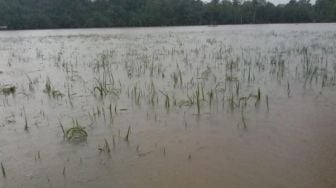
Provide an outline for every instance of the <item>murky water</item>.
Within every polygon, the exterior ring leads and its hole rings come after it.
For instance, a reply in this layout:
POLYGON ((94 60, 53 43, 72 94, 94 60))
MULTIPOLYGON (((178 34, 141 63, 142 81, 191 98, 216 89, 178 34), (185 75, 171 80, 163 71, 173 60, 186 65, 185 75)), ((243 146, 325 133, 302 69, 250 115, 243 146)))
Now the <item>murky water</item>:
POLYGON ((297 25, 258 25, 238 26, 111 29, 14 31, 0 31, 0 126, 0 161, 3 167, 0 187, 16 187, 35 188, 42 187, 213 187, 278 187, 327 188, 336 187, 336 24, 301 24, 297 25), (88 137, 76 142, 63 134, 62 128, 66 131, 76 126, 76 122, 87 132, 88 137))

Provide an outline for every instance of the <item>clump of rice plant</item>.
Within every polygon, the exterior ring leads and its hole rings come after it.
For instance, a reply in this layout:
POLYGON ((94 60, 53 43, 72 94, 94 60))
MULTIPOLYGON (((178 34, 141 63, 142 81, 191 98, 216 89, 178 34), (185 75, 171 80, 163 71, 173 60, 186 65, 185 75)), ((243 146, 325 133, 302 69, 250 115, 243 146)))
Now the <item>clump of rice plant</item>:
POLYGON ((126 136, 125 137, 124 139, 127 143, 129 141, 129 137, 131 129, 131 126, 129 126, 127 132, 126 136))
POLYGON ((137 85, 135 85, 133 89, 133 92, 132 93, 134 97, 134 100, 135 104, 140 105, 140 101, 141 93, 140 89, 137 88, 137 85))
POLYGON ((267 110, 269 113, 269 103, 268 94, 266 97, 266 104, 267 110))
POLYGON ((106 86, 103 85, 103 83, 97 80, 97 83, 95 87, 94 86, 94 91, 98 91, 99 95, 102 97, 103 97, 108 94, 108 90, 106 86))
POLYGON ((240 85, 238 81, 236 84, 236 95, 239 96, 239 93, 240 85))
POLYGON ((3 163, 1 161, 1 167, 2 173, 4 178, 6 178, 6 173, 3 163))
POLYGON ((25 120, 25 125, 24 130, 27 131, 28 131, 28 127, 29 129, 28 125, 28 121, 25 109, 24 105, 23 107, 23 110, 24 114, 25 118, 24 116, 25 120))
POLYGON ((174 84, 174 88, 175 88, 178 82, 178 77, 176 73, 173 73, 172 76, 174 84))
POLYGON ((111 153, 111 150, 108 142, 106 138, 104 139, 105 143, 103 147, 99 147, 98 150, 101 152, 105 152, 109 154, 111 153))
POLYGON ((233 93, 229 99, 230 109, 233 111, 235 107, 235 105, 234 98, 233 93))
POLYGON ((46 82, 45 86, 44 93, 47 93, 49 97, 56 98, 62 97, 65 95, 63 94, 59 91, 55 89, 51 86, 51 82, 48 76, 46 82))
POLYGON ((85 141, 88 135, 85 129, 85 127, 80 126, 77 120, 74 120, 73 123, 74 126, 73 127, 66 130, 65 135, 66 139, 69 141, 79 141, 77 142, 85 141))
POLYGON ((35 161, 40 160, 41 160, 41 155, 39 150, 35 156, 35 161))
POLYGON ((50 96, 52 92, 52 88, 50 79, 51 78, 47 77, 47 80, 46 80, 44 92, 48 94, 50 96))
POLYGON ((33 82, 32 80, 26 72, 25 74, 29 82, 29 87, 30 91, 34 91, 33 82))
POLYGON ((61 128, 62 132, 65 138, 66 134, 65 130, 61 121, 59 119, 59 124, 61 128))
POLYGON ((201 109, 200 104, 200 91, 199 84, 197 85, 196 96, 196 100, 197 110, 197 114, 200 115, 200 107, 201 109))
POLYGON ((53 89, 51 97, 52 96, 53 98, 57 98, 62 97, 65 95, 63 94, 59 91, 58 90, 54 90, 53 89))
POLYGON ((187 96, 188 98, 188 100, 181 100, 176 104, 181 108, 182 106, 186 106, 189 107, 193 105, 194 105, 194 101, 191 97, 187 96))
POLYGON ((287 81, 287 94, 289 98, 291 93, 290 85, 289 81, 287 81))
POLYGON ((261 93, 260 88, 258 88, 257 99, 257 101, 260 101, 261 97, 261 93))
POLYGON ((242 107, 241 112, 241 118, 244 130, 245 129, 247 129, 246 121, 244 113, 244 107, 242 107))
POLYGON ((155 105, 155 98, 157 97, 154 83, 153 82, 152 80, 149 90, 149 102, 151 105, 155 105))
POLYGON ((211 89, 209 93, 208 91, 209 100, 209 104, 211 108, 213 101, 214 97, 214 93, 212 89, 211 89))
POLYGON ((101 98, 102 97, 103 97, 107 95, 111 94, 117 97, 119 97, 119 96, 121 92, 121 90, 113 87, 104 80, 103 81, 99 79, 96 79, 96 82, 93 90, 94 92, 98 92, 101 98))
POLYGON ((66 174, 66 167, 64 166, 62 172, 62 174, 65 178, 66 174))
POLYGON ((14 86, 6 86, 1 89, 2 93, 6 96, 13 95, 14 96, 16 91, 16 87, 14 86))
POLYGON ((161 91, 160 91, 165 97, 165 108, 168 110, 170 107, 170 100, 169 95, 161 91))

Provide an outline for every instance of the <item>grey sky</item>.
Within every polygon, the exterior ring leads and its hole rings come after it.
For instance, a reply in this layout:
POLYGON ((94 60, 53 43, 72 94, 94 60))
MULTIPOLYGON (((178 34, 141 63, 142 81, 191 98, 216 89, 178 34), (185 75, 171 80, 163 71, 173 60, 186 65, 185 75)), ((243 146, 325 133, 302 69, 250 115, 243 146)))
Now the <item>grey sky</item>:
MULTIPOLYGON (((290 1, 288 0, 265 0, 271 2, 276 5, 281 4, 286 4, 290 1)), ((315 3, 315 0, 311 0, 311 3, 315 3)))
POLYGON ((268 0, 274 4, 285 4, 289 2, 289 0, 268 0))
MULTIPOLYGON (((281 4, 286 4, 291 0, 265 0, 271 2, 276 5, 281 4)), ((202 1, 208 2, 212 1, 210 0, 204 0, 202 1)), ((312 2, 314 4, 316 0, 311 0, 311 4, 312 2)))

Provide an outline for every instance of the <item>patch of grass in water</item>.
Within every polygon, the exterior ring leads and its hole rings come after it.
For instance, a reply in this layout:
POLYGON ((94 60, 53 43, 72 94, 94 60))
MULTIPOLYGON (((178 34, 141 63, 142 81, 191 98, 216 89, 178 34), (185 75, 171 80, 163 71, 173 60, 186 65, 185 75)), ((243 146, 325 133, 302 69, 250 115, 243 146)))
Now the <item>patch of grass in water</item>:
POLYGON ((75 142, 81 142, 86 140, 88 135, 85 129, 85 127, 80 126, 77 120, 73 122, 74 126, 73 127, 66 130, 65 135, 65 136, 68 141, 75 142))

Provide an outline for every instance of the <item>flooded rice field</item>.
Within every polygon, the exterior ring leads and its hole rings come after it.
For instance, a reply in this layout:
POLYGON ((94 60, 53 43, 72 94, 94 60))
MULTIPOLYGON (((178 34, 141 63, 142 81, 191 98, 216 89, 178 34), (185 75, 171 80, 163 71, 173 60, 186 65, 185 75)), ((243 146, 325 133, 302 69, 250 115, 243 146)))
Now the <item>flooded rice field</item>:
POLYGON ((21 187, 28 188, 63 187, 75 188, 90 187, 184 187, 201 188, 205 187, 256 188, 268 187, 329 188, 336 186, 336 24, 303 24, 297 25, 255 25, 241 26, 142 28, 67 30, 0 31, 0 159, 1 164, 0 187, 11 188, 21 187))

